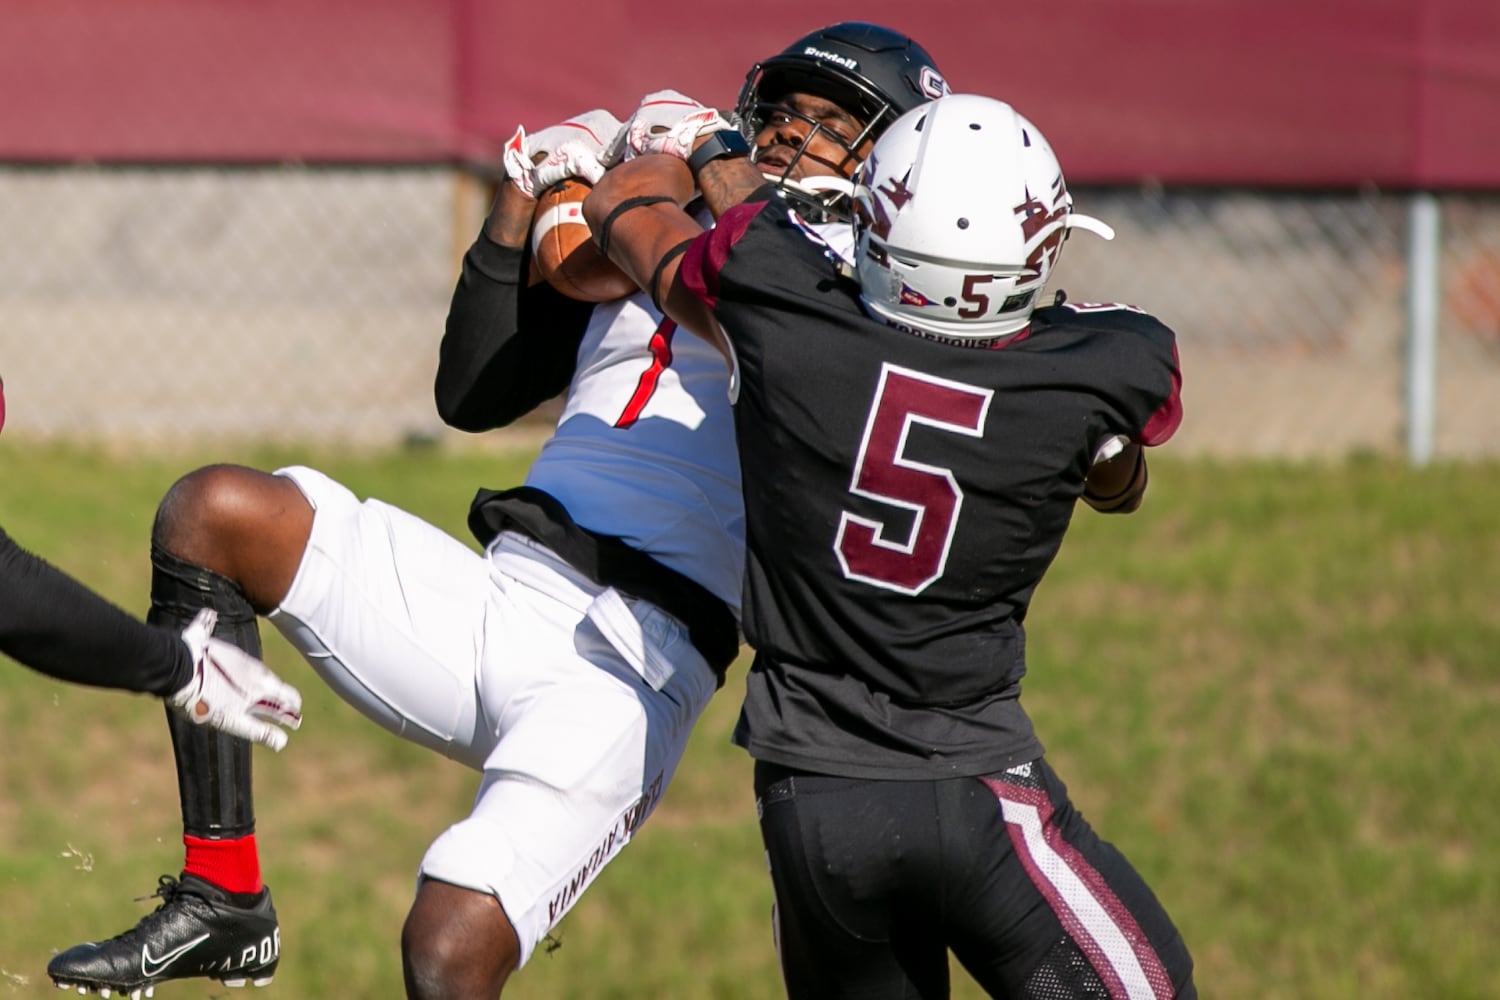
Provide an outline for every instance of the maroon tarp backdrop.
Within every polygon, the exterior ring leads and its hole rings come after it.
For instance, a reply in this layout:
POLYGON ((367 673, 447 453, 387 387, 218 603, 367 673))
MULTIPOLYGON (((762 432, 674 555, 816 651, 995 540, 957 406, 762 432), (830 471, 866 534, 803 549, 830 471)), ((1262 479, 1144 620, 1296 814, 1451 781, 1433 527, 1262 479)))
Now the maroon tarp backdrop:
POLYGON ((749 64, 821 24, 856 16, 903 30, 922 40, 956 88, 1008 98, 1047 132, 1074 183, 1163 183, 1500 189, 1500 0, 1058 0, 1029 4, 955 0, 850 3, 776 0, 754 6, 662 0, 567 3, 510 0, 0 0, 0 162, 414 162, 492 159, 498 142, 520 122, 537 129, 583 109, 604 105, 624 117, 647 90, 673 86, 714 105, 732 102, 749 64))

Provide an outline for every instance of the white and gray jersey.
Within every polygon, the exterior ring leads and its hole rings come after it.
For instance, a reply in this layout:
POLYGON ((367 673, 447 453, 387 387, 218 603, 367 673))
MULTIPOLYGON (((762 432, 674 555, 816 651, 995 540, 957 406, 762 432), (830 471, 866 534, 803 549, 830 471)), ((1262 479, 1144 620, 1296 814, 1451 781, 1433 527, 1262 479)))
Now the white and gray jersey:
MULTIPOLYGON (((616 536, 709 589, 739 614, 744 563, 744 516, 727 365, 718 350, 664 318, 643 292, 595 308, 578 351, 576 368, 557 428, 531 468, 525 484, 544 490, 562 502, 577 523, 597 533, 616 536)), ((845 261, 852 258, 852 230, 846 223, 813 227, 845 261)))
POLYGON ((576 367, 557 427, 531 467, 525 483, 559 499, 579 525, 599 534, 614 536, 695 581, 738 612, 744 561, 744 514, 725 359, 717 350, 664 318, 641 293, 595 307, 578 350, 576 367))

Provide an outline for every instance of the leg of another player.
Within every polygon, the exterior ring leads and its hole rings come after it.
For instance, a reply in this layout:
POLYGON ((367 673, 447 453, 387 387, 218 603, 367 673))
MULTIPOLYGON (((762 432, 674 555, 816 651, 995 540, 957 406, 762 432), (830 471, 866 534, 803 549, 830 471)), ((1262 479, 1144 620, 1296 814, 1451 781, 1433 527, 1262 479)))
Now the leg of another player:
MULTIPOLYGON (((218 610, 220 637, 248 651, 260 653, 257 616, 274 608, 286 593, 300 563, 312 523, 313 509, 291 481, 240 466, 206 466, 184 477, 170 489, 160 505, 153 531, 152 619, 174 625, 191 618, 205 604, 218 610)), ((237 902, 247 904, 262 890, 255 839, 249 743, 174 721, 172 729, 184 823, 186 854, 184 870, 238 896, 237 902)))
POLYGON ((519 943, 515 931, 495 896, 429 878, 423 878, 402 932, 403 970, 409 1000, 452 1000, 456 998, 497 997, 519 961, 519 943))
POLYGON ((159 506, 154 533, 155 544, 183 561, 204 567, 235 582, 256 612, 263 615, 276 607, 286 594, 298 568, 312 527, 313 509, 296 484, 287 478, 239 466, 217 465, 199 469, 176 482, 159 506))
MULTIPOLYGON (((132 929, 105 942, 75 946, 49 963, 49 975, 60 985, 128 994, 165 980, 203 976, 233 984, 270 982, 279 960, 279 929, 269 890, 262 884, 255 834, 250 743, 193 725, 168 711, 182 812, 185 856, 180 880, 163 877, 158 892, 166 902, 132 929)), ((291 481, 242 467, 212 466, 192 472, 173 485, 159 507, 152 537, 151 621, 180 629, 204 606, 219 613, 214 635, 257 656, 261 650, 256 616, 278 605, 295 575, 311 529, 313 509, 291 481)))

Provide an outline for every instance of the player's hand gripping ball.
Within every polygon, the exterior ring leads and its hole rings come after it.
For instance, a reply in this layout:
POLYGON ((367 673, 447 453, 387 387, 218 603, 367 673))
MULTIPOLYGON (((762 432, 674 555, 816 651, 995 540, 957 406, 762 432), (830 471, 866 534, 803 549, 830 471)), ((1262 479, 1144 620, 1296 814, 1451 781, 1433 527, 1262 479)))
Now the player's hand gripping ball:
POLYGON ((583 217, 582 203, 592 187, 580 178, 568 178, 540 193, 534 215, 531 240, 534 260, 542 277, 558 291, 567 296, 581 301, 598 303, 616 300, 637 291, 635 284, 623 271, 600 252, 583 217))

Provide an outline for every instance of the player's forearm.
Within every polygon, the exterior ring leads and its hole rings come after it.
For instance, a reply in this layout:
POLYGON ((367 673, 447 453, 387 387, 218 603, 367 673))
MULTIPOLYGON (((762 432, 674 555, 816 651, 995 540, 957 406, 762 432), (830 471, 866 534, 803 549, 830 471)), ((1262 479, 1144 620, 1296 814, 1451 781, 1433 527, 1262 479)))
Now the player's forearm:
POLYGON ((745 157, 727 157, 710 161, 699 170, 696 176, 696 182, 705 204, 716 220, 730 208, 743 202, 766 184, 766 177, 745 157))
POLYGON ((433 394, 439 414, 446 424, 473 433, 507 425, 564 389, 571 378, 576 361, 576 352, 593 307, 564 297, 544 284, 524 289, 519 281, 525 251, 497 245, 482 234, 465 256, 440 346, 433 394))
MULTIPOLYGON (((622 164, 605 173, 584 202, 584 214, 601 250, 659 305, 668 306, 665 298, 680 265, 683 246, 703 232, 702 226, 682 209, 695 192, 691 175, 682 160, 662 155, 646 155, 622 164)), ((685 323, 686 317, 673 315, 673 319, 697 333, 702 330, 700 317, 685 323)))
MULTIPOLYGON (((519 249, 525 246, 529 236, 536 207, 536 200, 526 195, 513 183, 504 180, 499 186, 493 206, 484 226, 484 233, 492 242, 500 246, 519 249)), ((535 275, 529 278, 534 283, 535 275)))
POLYGON ((565 389, 572 376, 578 346, 591 313, 590 305, 566 299, 538 280, 526 247, 537 202, 508 181, 502 182, 482 232, 465 255, 448 314, 434 386, 434 398, 440 416, 450 427, 478 433, 507 425, 565 389))
POLYGON ((0 528, 0 652, 29 667, 67 682, 166 695, 186 685, 193 672, 187 649, 177 633, 140 622, 66 574, 21 548, 0 528))

